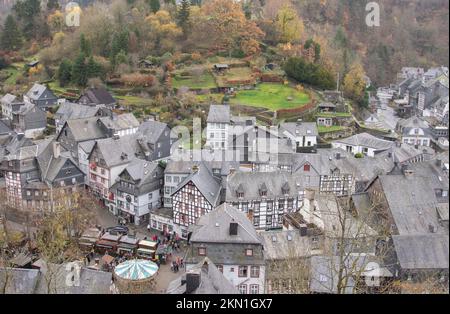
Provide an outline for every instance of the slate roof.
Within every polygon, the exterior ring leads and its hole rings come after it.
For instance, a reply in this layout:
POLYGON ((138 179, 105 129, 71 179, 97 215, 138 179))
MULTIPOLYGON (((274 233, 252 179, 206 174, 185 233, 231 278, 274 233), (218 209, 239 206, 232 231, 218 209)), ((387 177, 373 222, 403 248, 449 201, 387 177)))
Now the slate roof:
POLYGON ((398 122, 398 126, 402 126, 401 127, 406 129, 413 128, 417 128, 428 129, 429 127, 428 123, 422 119, 416 116, 414 116, 407 119, 400 119, 398 122))
POLYGON ((7 134, 13 131, 12 130, 3 120, 0 120, 0 135, 5 134, 7 134))
POLYGON ((82 97, 84 96, 88 99, 91 104, 98 104, 111 105, 116 103, 116 101, 112 95, 104 88, 88 88, 84 93, 82 97))
POLYGON ((221 187, 219 183, 213 176, 209 169, 202 163, 198 166, 198 170, 189 175, 177 188, 172 194, 172 195, 176 193, 189 182, 192 181, 193 183, 199 190, 212 206, 216 206, 220 200, 220 195, 221 187))
POLYGON ((411 175, 410 177, 402 175, 382 175, 379 178, 394 221, 400 235, 423 234, 429 233, 432 227, 436 233, 444 232, 438 221, 436 212, 437 204, 437 200, 429 178, 411 175))
MULTIPOLYGON (((159 180, 162 175, 162 170, 160 176, 154 177, 155 171, 160 167, 157 163, 144 160, 136 158, 132 160, 122 172, 119 176, 123 173, 127 172, 135 183, 135 191, 138 195, 142 195, 158 189, 159 187, 159 180)), ((117 181, 111 188, 112 190, 116 190, 120 187, 117 181)))
POLYGON ((420 270, 435 269, 449 269, 449 237, 445 234, 424 234, 420 235, 416 234, 410 235, 396 235, 392 236, 398 260, 402 269, 420 270))
POLYGON ((136 158, 136 153, 138 148, 138 144, 136 140, 136 134, 131 135, 127 135, 119 138, 109 138, 101 139, 97 140, 94 149, 98 149, 101 153, 106 164, 108 168, 127 163, 136 158))
POLYGON ((19 135, 15 135, 10 137, 9 141, 2 150, 2 154, 0 158, 4 158, 6 160, 22 160, 37 157, 45 148, 50 143, 51 139, 42 140, 33 142, 29 139, 24 137, 23 134, 19 135))
POLYGON ((42 152, 37 158, 38 163, 41 173, 41 177, 43 181, 48 182, 53 182, 61 170, 61 168, 65 165, 68 160, 76 167, 78 167, 76 162, 75 162, 70 158, 70 154, 67 152, 61 152, 59 158, 54 158, 53 149, 53 140, 45 148, 42 152))
POLYGON ((8 93, 4 95, 0 100, 1 103, 4 104, 10 104, 14 102, 17 98, 17 96, 16 96, 8 93))
MULTIPOLYGON (((233 286, 217 268, 215 264, 206 256, 202 261, 190 268, 189 272, 200 274, 200 286, 191 294, 238 294, 239 292, 236 287, 233 286)), ((171 294, 186 294, 186 284, 181 284, 186 277, 186 273, 171 282, 167 288, 166 293, 171 294)))
POLYGON ((100 120, 107 128, 116 130, 120 130, 139 127, 139 122, 136 118, 132 113, 124 113, 126 114, 115 115, 112 117, 108 116, 99 118, 99 122, 100 120))
POLYGON ((148 143, 156 143, 163 133, 168 127, 167 123, 163 123, 158 121, 146 121, 139 125, 138 131, 145 139, 148 143))
POLYGON ((29 113, 30 111, 34 109, 36 110, 43 111, 43 110, 38 107, 38 106, 34 104, 29 102, 25 102, 23 106, 19 106, 21 107, 16 111, 12 113, 14 114, 21 115, 25 115, 29 113))
POLYGON ((32 269, 10 268, 6 268, 0 267, 0 286, 3 287, 6 285, 5 294, 34 294, 40 275, 39 270, 32 269))
POLYGON ((210 243, 229 243, 252 244, 261 244, 261 240, 252 223, 246 216, 244 213, 232 206, 224 203, 212 211, 200 217, 190 240, 191 242, 210 243), (229 235, 229 227, 231 222, 234 222, 238 224, 238 230, 237 235, 229 235))
POLYGON ((297 230, 293 230, 289 231, 271 231, 261 232, 260 235, 264 248, 264 255, 266 260, 278 260, 309 257, 314 254, 311 243, 311 239, 306 236, 300 236, 300 232, 297 230))
POLYGON ((60 106, 55 114, 55 116, 65 122, 66 121, 72 119, 79 119, 95 117, 99 110, 98 107, 89 106, 75 103, 65 102, 60 106))
POLYGON ((261 187, 264 185, 266 189, 268 199, 272 199, 276 197, 285 197, 285 193, 283 192, 283 188, 287 182, 289 187, 288 196, 293 198, 299 196, 299 192, 303 191, 303 185, 300 177, 284 172, 236 172, 228 176, 227 183, 226 200, 230 202, 239 200, 237 195, 237 191, 239 188, 243 189, 244 193, 243 199, 250 200, 257 200, 261 199, 260 192, 261 187))
POLYGON ((35 100, 39 100, 44 92, 47 90, 47 86, 46 86, 42 84, 34 83, 34 84, 32 87, 26 94, 30 99, 35 100))
POLYGON ((281 123, 280 126, 280 131, 286 131, 290 133, 291 135, 295 137, 300 136, 318 136, 318 132, 316 123, 314 122, 302 122, 300 123, 290 122, 288 123, 281 123))
POLYGON ((66 121, 67 126, 69 127, 73 135, 76 142, 80 142, 97 139, 104 138, 105 136, 104 132, 101 128, 97 122, 98 118, 96 116, 91 118, 70 120, 66 121))
POLYGON ((376 149, 377 150, 385 150, 391 148, 394 143, 390 141, 384 140, 383 140, 372 135, 367 133, 362 133, 351 136, 345 139, 340 139, 333 142, 352 146, 362 146, 376 149))
POLYGON ((208 123, 230 123, 230 106, 226 105, 211 105, 209 109, 207 120, 208 123))
MULTIPOLYGON (((320 293, 325 293, 334 294, 338 292, 339 270, 340 270, 339 257, 335 256, 311 256, 310 279, 310 283, 309 287, 311 292, 320 293)), ((360 255, 358 256, 348 256, 344 263, 343 276, 347 281, 343 292, 346 294, 350 294, 355 293, 355 287, 358 281, 365 279, 361 278, 366 275, 371 276, 374 270, 382 275, 382 277, 392 277, 392 273, 384 267, 378 268, 373 268, 378 262, 375 258, 368 255, 360 255)))

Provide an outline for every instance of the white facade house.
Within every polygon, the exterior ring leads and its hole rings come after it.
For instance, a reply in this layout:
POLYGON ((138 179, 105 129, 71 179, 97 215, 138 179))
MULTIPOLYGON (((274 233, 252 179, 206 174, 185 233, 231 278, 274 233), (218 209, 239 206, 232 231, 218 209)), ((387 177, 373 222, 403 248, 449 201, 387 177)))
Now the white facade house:
POLYGON ((317 142, 318 132, 316 123, 306 122, 302 122, 301 121, 294 123, 282 123, 280 126, 280 132, 283 134, 280 136, 287 138, 291 140, 293 151, 299 151, 305 148, 312 148, 316 146, 317 142))
POLYGON ((427 122, 417 117, 413 117, 399 121, 396 128, 401 135, 402 139, 402 143, 412 145, 427 146, 431 146, 432 136, 430 128, 427 122))
POLYGON ((367 133, 360 133, 345 139, 340 139, 332 142, 332 147, 341 149, 353 154, 362 154, 370 157, 374 157, 378 153, 385 151, 392 147, 394 144, 393 142, 381 139, 371 135, 367 133))
POLYGON ((226 150, 228 141, 228 135, 230 124, 231 115, 230 114, 230 107, 227 105, 211 105, 207 119, 207 137, 206 145, 216 150, 226 150))

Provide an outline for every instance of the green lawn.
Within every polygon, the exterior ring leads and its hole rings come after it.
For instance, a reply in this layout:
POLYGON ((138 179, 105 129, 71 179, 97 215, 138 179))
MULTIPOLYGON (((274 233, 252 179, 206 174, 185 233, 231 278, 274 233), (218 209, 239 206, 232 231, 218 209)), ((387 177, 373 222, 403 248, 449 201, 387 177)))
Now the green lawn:
POLYGON ((332 126, 328 127, 324 126, 318 126, 318 132, 321 133, 335 132, 338 131, 345 129, 345 127, 341 126, 332 126))
POLYGON ((121 104, 125 106, 132 106, 130 105, 137 106, 148 106, 153 104, 152 100, 150 98, 146 98, 137 96, 115 96, 116 99, 119 100, 120 104, 121 104))
POLYGON ((214 79, 213 75, 209 71, 205 71, 202 75, 194 77, 195 76, 182 76, 176 73, 173 77, 172 82, 173 87, 177 89, 183 87, 187 87, 191 89, 207 89, 216 88, 217 86, 214 79))
POLYGON ((12 66, 10 66, 8 67, 1 72, 7 73, 8 77, 5 81, 5 84, 10 85, 14 85, 16 84, 16 80, 19 73, 19 71, 16 67, 12 66))
POLYGON ((316 115, 319 117, 351 117, 351 114, 346 112, 323 112, 316 115))
POLYGON ((265 108, 270 110, 287 109, 300 107, 310 102, 310 98, 307 94, 300 92, 290 86, 279 84, 263 83, 258 85, 256 89, 252 90, 246 90, 238 91, 235 97, 230 100, 231 104, 238 104, 265 108))

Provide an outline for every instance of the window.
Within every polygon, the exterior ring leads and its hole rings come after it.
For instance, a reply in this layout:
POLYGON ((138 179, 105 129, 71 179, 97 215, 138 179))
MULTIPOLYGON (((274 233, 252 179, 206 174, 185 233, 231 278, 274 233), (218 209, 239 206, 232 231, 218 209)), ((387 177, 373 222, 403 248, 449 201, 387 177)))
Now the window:
POLYGON ((245 279, 248 275, 248 267, 246 266, 239 266, 238 271, 238 276, 241 277, 245 277, 245 279))
POLYGON ((206 256, 206 248, 198 248, 198 255, 201 256, 206 256))
POLYGON ((172 183, 172 177, 170 176, 166 176, 166 182, 170 183, 171 181, 172 183))
POLYGON ((267 226, 271 226, 272 224, 272 216, 267 216, 266 219, 266 224, 267 226))
POLYGON ((270 212, 273 210, 273 202, 271 201, 269 202, 267 202, 267 211, 270 212))
POLYGON ((238 289, 241 294, 247 294, 247 285, 243 284, 242 284, 238 286, 238 289))
POLYGON ((255 202, 254 205, 254 209, 255 213, 259 213, 260 209, 260 202, 255 202))
POLYGON ((27 196, 31 196, 31 193, 28 189, 27 194, 27 196))
POLYGON ((309 164, 305 164, 303 167, 303 169, 305 172, 309 172, 310 170, 310 165, 309 164))
POLYGON ((216 265, 217 269, 222 273, 223 273, 223 265, 216 265))
POLYGON ((152 193, 149 193, 148 195, 148 199, 151 201, 153 197, 152 193))
POLYGON ((250 294, 259 294, 259 285, 253 284, 251 285, 250 286, 250 294))
POLYGON ((253 249, 246 249, 245 251, 245 255, 248 256, 253 256, 253 249))
POLYGON ((255 278, 259 278, 260 274, 260 267, 258 266, 251 266, 250 277, 255 278))
POLYGON ((76 184, 76 178, 72 178, 72 184, 76 184))

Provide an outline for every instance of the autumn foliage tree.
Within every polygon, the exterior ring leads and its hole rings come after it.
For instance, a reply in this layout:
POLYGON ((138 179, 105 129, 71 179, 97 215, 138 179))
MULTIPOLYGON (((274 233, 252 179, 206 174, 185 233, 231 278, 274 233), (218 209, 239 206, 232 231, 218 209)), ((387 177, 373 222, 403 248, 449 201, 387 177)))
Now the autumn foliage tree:
POLYGON ((299 41, 303 35, 304 29, 303 21, 301 19, 298 15, 294 8, 289 5, 283 5, 278 12, 275 21, 275 25, 280 35, 280 41, 284 43, 291 43, 299 41))
POLYGON ((197 39, 198 44, 208 46, 211 50, 218 51, 222 51, 230 53, 234 50, 241 50, 247 55, 255 54, 259 52, 259 42, 263 39, 264 34, 254 21, 248 20, 245 15, 240 4, 232 0, 211 0, 204 4, 201 9, 200 19, 196 24, 196 28, 195 35, 202 37, 197 39))
POLYGON ((343 85, 344 92, 346 96, 360 103, 364 98, 366 85, 365 78, 365 73, 363 68, 360 63, 354 63, 351 67, 348 73, 345 75, 343 85))

